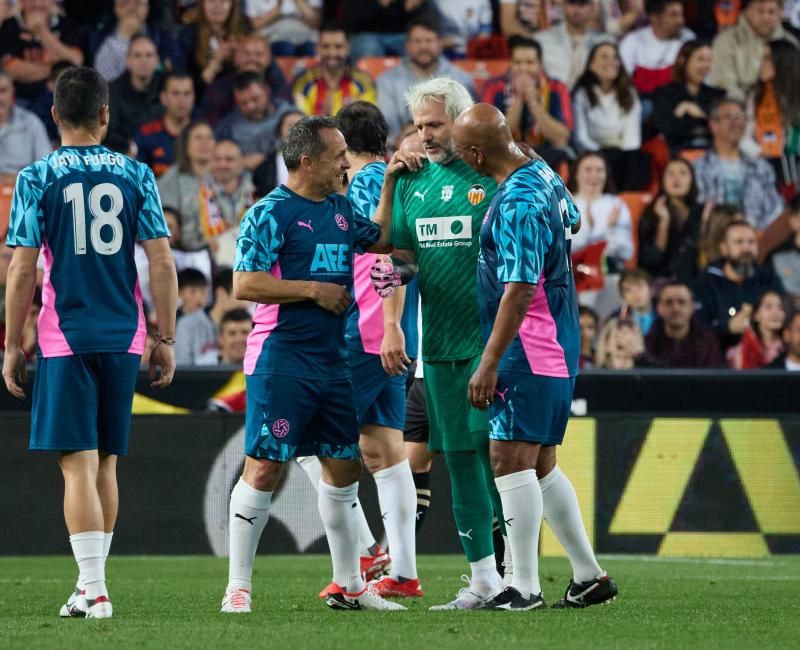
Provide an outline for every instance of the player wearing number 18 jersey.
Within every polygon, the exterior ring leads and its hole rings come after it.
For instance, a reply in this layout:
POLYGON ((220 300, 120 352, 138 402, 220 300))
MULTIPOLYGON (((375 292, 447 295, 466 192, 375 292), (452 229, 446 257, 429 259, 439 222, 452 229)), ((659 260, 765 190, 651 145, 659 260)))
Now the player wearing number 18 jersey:
POLYGON ((7 244, 15 248, 7 285, 7 341, 3 373, 7 388, 18 397, 25 397, 16 379, 20 370, 19 333, 31 300, 39 252, 43 255, 45 268, 40 316, 30 444, 31 450, 58 450, 65 481, 65 517, 80 575, 76 591, 62 609, 61 616, 111 617, 112 610, 105 584, 104 568, 117 511, 116 456, 126 454, 134 388, 146 334, 142 302, 134 259, 134 243, 139 237, 147 255, 160 332, 150 363, 162 366, 161 386, 169 384, 174 367, 173 354, 177 281, 168 240, 169 236, 153 174, 147 167, 102 147, 109 114, 107 86, 94 69, 74 67, 60 75, 54 94, 54 112, 61 131, 62 147, 21 171, 17 179, 7 244))
POLYGON ((513 580, 505 590, 483 605, 485 609, 528 610, 545 606, 538 575, 537 551, 540 526, 543 515, 566 550, 573 567, 573 577, 562 605, 581 607, 614 598, 617 586, 598 566, 585 532, 573 486, 555 465, 555 446, 562 442, 570 410, 580 346, 577 300, 570 259, 571 230, 579 228, 580 216, 560 178, 541 160, 530 161, 515 145, 503 115, 491 105, 479 104, 461 114, 455 124, 455 142, 465 162, 501 183, 481 228, 478 279, 485 344, 479 365, 469 382, 470 402, 478 408, 489 409, 491 448, 496 485, 501 497, 514 564, 513 580))

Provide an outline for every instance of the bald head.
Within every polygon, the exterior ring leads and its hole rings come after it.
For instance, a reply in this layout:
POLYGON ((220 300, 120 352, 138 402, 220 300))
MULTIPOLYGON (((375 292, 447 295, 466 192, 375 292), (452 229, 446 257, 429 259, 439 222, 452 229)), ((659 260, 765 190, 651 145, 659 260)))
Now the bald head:
POLYGON ((471 167, 480 173, 487 175, 492 175, 501 169, 513 164, 518 165, 520 160, 529 158, 519 150, 507 125, 503 113, 488 103, 479 103, 462 112, 455 121, 453 134, 456 148, 464 161, 471 167))

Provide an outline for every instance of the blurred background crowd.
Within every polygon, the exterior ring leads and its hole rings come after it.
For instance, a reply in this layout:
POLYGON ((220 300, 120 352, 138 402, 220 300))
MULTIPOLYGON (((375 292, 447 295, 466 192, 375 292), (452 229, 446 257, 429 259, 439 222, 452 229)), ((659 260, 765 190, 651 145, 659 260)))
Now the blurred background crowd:
MULTIPOLYGON (((179 274, 180 302, 176 352, 179 366, 242 366, 252 306, 233 298, 231 268, 239 221, 249 206, 288 178, 280 147, 285 132, 304 115, 333 115, 349 101, 376 102, 388 120, 390 151, 414 128, 403 98, 410 85, 433 76, 449 76, 463 83, 477 99, 502 109, 516 138, 534 147, 566 181, 581 211, 583 226, 571 244, 581 307, 582 365, 586 368, 800 368, 800 170, 800 0, 210 0, 2 0, 0 15, 0 235, 4 241, 16 173, 58 145, 58 133, 50 115, 55 78, 70 65, 93 65, 111 84, 111 121, 105 145, 148 164, 157 176, 179 274)), ((22 343, 32 359, 35 355, 38 293, 22 343)), ((11 250, 0 245, 0 285, 4 285, 11 250)), ((147 302, 146 256, 139 254, 140 277, 147 302)))

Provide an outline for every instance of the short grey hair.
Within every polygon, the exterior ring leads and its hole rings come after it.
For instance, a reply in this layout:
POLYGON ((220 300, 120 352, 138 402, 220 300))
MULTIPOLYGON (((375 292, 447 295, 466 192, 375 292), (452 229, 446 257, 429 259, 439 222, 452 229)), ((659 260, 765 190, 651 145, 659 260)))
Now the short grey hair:
POLYGON ((412 115, 424 104, 430 101, 442 102, 447 116, 454 120, 465 110, 471 107, 474 102, 467 89, 460 83, 448 77, 436 77, 420 83, 410 88, 406 94, 406 102, 412 115))
POLYGON ((306 155, 312 158, 318 157, 326 148, 326 143, 320 135, 320 131, 324 129, 337 129, 337 123, 332 117, 313 116, 304 118, 290 128, 283 142, 282 152, 287 171, 294 171, 299 169, 302 156, 306 155))

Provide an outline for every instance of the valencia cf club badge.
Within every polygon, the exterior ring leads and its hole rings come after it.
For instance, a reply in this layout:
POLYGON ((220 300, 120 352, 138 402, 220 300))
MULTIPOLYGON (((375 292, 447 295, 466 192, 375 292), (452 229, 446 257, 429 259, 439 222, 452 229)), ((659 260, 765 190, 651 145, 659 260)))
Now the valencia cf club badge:
POLYGON ((481 203, 484 199, 486 195, 486 190, 482 185, 478 184, 474 184, 469 188, 468 193, 468 198, 469 202, 473 205, 477 205, 481 203))

